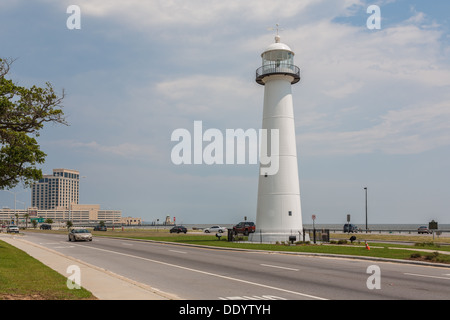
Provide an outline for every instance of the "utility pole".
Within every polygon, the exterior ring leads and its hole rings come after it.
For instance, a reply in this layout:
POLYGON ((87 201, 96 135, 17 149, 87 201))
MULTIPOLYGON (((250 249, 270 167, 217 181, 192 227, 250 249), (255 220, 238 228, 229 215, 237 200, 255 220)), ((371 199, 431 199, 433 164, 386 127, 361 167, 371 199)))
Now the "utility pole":
POLYGON ((369 188, 365 187, 364 186, 365 194, 365 219, 366 223, 365 221, 366 227, 366 233, 368 233, 368 214, 367 197, 367 189, 369 188))

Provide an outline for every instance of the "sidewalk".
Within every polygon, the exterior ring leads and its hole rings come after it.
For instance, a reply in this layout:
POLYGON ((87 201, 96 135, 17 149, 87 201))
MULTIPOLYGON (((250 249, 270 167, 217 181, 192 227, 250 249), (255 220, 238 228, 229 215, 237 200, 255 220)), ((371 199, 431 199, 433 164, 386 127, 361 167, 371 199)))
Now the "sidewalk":
POLYGON ((71 275, 66 272, 68 267, 72 265, 76 265, 80 268, 81 274, 81 286, 91 292, 96 297, 101 300, 179 300, 177 296, 162 292, 147 285, 139 283, 104 269, 89 264, 74 258, 67 256, 55 251, 33 243, 23 239, 21 235, 16 235, 0 233, 0 240, 4 241, 27 253, 34 258, 66 277, 71 275))

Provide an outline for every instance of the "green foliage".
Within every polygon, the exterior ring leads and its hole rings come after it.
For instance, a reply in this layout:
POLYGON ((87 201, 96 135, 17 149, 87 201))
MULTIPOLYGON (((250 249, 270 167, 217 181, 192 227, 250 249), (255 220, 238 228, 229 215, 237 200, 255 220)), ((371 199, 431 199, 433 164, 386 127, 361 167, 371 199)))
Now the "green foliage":
POLYGON ((435 242, 417 242, 413 245, 420 247, 440 247, 440 245, 438 244, 433 243, 435 242))
POLYGON ((67 229, 69 229, 73 226, 73 222, 69 220, 67 222, 66 220, 66 225, 67 229))
POLYGON ((7 189, 15 187, 19 182, 23 182, 26 187, 42 177, 42 172, 37 166, 44 163, 46 155, 40 148, 36 138, 46 122, 66 124, 61 104, 64 97, 64 91, 61 98, 56 94, 51 84, 47 82, 44 88, 34 86, 28 88, 17 85, 11 80, 5 78, 13 61, 9 59, 0 59, 0 189, 7 189))

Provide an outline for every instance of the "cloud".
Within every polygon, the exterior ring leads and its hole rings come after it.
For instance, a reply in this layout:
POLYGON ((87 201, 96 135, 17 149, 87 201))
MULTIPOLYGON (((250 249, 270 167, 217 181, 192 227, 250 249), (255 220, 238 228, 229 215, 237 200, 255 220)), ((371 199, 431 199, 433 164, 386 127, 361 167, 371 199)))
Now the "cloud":
POLYGON ((249 97, 255 97, 256 88, 249 82, 237 77, 208 75, 199 74, 183 77, 173 80, 164 81, 156 84, 155 89, 156 95, 163 99, 180 114, 197 116, 216 113, 221 114, 225 111, 227 113, 234 113, 244 108, 249 97))
POLYGON ((433 105, 422 105, 411 108, 405 108, 398 110, 391 110, 385 115, 381 117, 381 123, 358 131, 320 132, 300 134, 297 139, 304 153, 311 155, 343 155, 366 154, 380 151, 387 154, 416 154, 450 144, 450 100, 433 105))
POLYGON ((87 14, 100 17, 109 16, 113 16, 133 25, 167 27, 172 27, 177 25, 190 26, 200 26, 213 24, 233 16, 245 17, 252 20, 264 20, 273 18, 275 16, 282 18, 292 17, 309 5, 315 0, 295 1, 291 0, 285 1, 282 6, 276 2, 268 0, 249 0, 244 2, 237 0, 222 1, 220 0, 192 0, 188 1, 180 0, 169 0, 149 1, 131 0, 126 2, 115 0, 104 1, 99 0, 80 1, 80 5, 87 14))
POLYGON ((50 142, 46 142, 45 145, 50 145, 63 146, 69 149, 83 150, 93 153, 99 153, 105 156, 111 156, 125 159, 142 160, 152 160, 152 164, 156 161, 162 161, 160 149, 150 144, 136 144, 127 142, 115 145, 104 145, 95 141, 87 142, 82 142, 74 140, 57 140, 50 142))
POLYGON ((368 32, 363 27, 359 28, 348 24, 339 24, 325 20, 301 26, 283 36, 296 53, 296 63, 302 68, 302 81, 299 87, 294 90, 294 102, 299 110, 296 114, 297 123, 298 141, 303 154, 326 155, 345 154, 349 155, 382 152, 388 154, 416 154, 444 146, 450 144, 450 99, 448 92, 450 88, 450 65, 448 59, 448 47, 441 41, 445 31, 433 22, 430 24, 422 14, 415 12, 414 17, 376 32, 368 32))

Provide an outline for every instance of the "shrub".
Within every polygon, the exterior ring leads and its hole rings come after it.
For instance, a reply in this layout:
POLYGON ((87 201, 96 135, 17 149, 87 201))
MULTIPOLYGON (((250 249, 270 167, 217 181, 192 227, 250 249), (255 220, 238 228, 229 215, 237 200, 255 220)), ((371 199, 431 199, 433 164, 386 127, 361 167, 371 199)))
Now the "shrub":
POLYGON ((439 252, 434 252, 425 256, 425 259, 431 261, 439 261, 439 252))
POLYGON ((413 245, 423 247, 429 246, 440 247, 440 245, 438 244, 433 243, 435 242, 418 242, 413 245))

